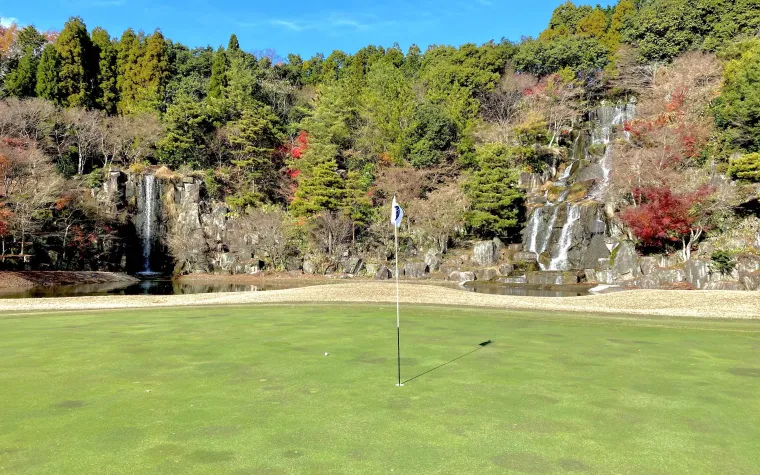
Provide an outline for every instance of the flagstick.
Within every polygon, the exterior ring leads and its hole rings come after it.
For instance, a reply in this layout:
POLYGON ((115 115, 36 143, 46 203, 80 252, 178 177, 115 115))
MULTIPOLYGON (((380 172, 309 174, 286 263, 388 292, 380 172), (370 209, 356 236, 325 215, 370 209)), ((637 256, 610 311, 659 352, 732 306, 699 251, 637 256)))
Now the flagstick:
POLYGON ((398 382, 397 386, 404 386, 401 382, 400 346, 400 321, 399 298, 399 285, 398 262, 398 226, 394 225, 395 256, 395 266, 396 288, 396 293, 397 303, 396 307, 397 311, 397 351, 398 373, 398 382))

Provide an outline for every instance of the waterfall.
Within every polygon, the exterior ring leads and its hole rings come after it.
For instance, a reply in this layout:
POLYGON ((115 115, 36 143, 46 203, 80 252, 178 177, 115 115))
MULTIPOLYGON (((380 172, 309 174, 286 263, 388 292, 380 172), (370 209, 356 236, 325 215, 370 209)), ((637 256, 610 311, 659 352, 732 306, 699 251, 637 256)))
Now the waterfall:
POLYGON ((542 208, 536 208, 532 214, 526 229, 526 234, 528 245, 528 252, 536 252, 537 247, 537 243, 538 233, 540 229, 541 216, 542 212, 542 208))
MULTIPOLYGON (((613 149, 610 145, 612 141, 612 136, 616 127, 622 125, 626 122, 633 119, 635 112, 635 104, 631 103, 627 104, 623 104, 612 107, 607 106, 599 108, 595 113, 598 121, 598 127, 594 127, 591 132, 592 136, 592 144, 597 145, 604 145, 605 149, 603 157, 599 163, 603 174, 602 181, 594 194, 594 199, 603 199, 605 193, 609 186, 612 166, 612 155, 613 149)), ((626 140, 629 136, 629 132, 625 132, 626 140)))
POLYGON ((559 241, 557 257, 552 259, 549 266, 549 270, 567 270, 569 267, 569 263, 568 252, 572 245, 572 241, 575 224, 581 217, 580 207, 576 205, 572 205, 568 207, 567 218, 565 224, 563 225, 559 241))
POLYGON ((553 206, 554 210, 550 219, 547 226, 547 230, 543 240, 540 247, 536 252, 539 254, 543 253, 549 246, 552 233, 554 227, 558 216, 560 207, 558 206, 553 206))
POLYGON ((141 215, 141 234, 143 262, 143 269, 141 274, 152 274, 151 265, 151 257, 156 223, 157 199, 155 181, 155 175, 144 175, 142 186, 142 202, 138 204, 138 210, 141 215))

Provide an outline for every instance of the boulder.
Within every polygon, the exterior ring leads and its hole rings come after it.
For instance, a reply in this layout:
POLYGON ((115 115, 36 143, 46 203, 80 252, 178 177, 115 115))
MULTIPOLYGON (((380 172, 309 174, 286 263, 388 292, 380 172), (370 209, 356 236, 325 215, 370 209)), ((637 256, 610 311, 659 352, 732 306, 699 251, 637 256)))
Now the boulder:
POLYGON ((737 281, 714 281, 706 283, 703 287, 703 290, 729 290, 736 291, 745 290, 745 286, 741 283, 737 281))
POLYGON ((357 257, 348 257, 341 262, 342 267, 344 273, 349 274, 358 274, 361 270, 364 264, 362 259, 357 257))
POLYGON ((637 283, 639 288, 644 289, 659 289, 661 286, 659 279, 653 274, 650 274, 641 276, 637 283))
POLYGON ((596 283, 597 282, 596 271, 595 269, 585 269, 584 272, 586 282, 592 283, 596 283))
POLYGON ((380 267, 378 264, 372 263, 368 263, 364 265, 364 270, 367 276, 374 276, 378 271, 380 267))
POLYGON ((447 280, 463 283, 477 280, 476 279, 476 275, 472 272, 453 271, 449 275, 447 280))
POLYGON ((290 257, 285 259, 285 270, 289 272, 300 271, 303 265, 303 261, 297 257, 290 257))
POLYGON ((492 241, 493 241, 495 248, 497 253, 503 249, 504 247, 505 249, 505 245, 502 240, 497 237, 494 237, 492 241))
POLYGON ((439 271, 440 267, 443 262, 443 254, 439 252, 434 249, 429 249, 426 253, 424 257, 424 262, 428 265, 430 272, 439 271))
POLYGON ((314 261, 309 259, 305 259, 303 263, 303 272, 306 274, 314 275, 319 273, 319 268, 318 264, 314 261))
POLYGON ((231 253, 221 253, 218 258, 218 265, 220 269, 224 271, 231 272, 233 269, 237 261, 237 257, 231 253))
POLYGON ((710 274, 710 262, 712 261, 701 259, 691 259, 685 263, 684 269, 685 273, 685 280, 697 289, 702 289, 709 280, 710 274))
POLYGON ((495 278, 500 276, 498 269, 494 268, 487 268, 483 269, 479 269, 475 271, 476 280, 481 281, 489 281, 495 278))
POLYGON ((385 266, 381 266, 378 271, 374 274, 374 279, 377 280, 387 280, 392 278, 393 276, 391 271, 385 266))
POLYGON ((600 258, 607 258, 610 256, 610 252, 606 244, 604 234, 594 234, 591 239, 583 255, 581 262, 581 266, 584 268, 590 268, 595 267, 600 258))
POLYGON ((753 272, 742 275, 741 281, 744 286, 746 290, 753 291, 760 290, 760 272, 753 272))
POLYGON ((498 260, 498 255, 496 246, 493 241, 482 241, 475 243, 473 249, 473 255, 472 260, 476 265, 487 266, 491 266, 496 264, 498 260))
POLYGON ((743 254, 735 257, 736 265, 736 271, 740 274, 744 274, 756 272, 760 271, 760 256, 748 254, 743 254))
POLYGON ((640 264, 641 270, 643 275, 651 275, 655 268, 659 267, 659 258, 652 256, 640 257, 640 264))
POLYGON ((669 268, 657 267, 652 270, 650 275, 654 277, 661 285, 668 284, 672 284, 684 281, 685 277, 685 273, 683 269, 679 268, 669 268))
POLYGON ((403 269, 404 275, 409 278, 421 278, 425 277, 428 271, 428 265, 423 261, 405 262, 403 269))
POLYGON ((537 263, 537 257, 536 253, 532 252, 524 252, 515 252, 513 256, 514 262, 519 263, 537 263))
POLYGON ((708 241, 703 241, 698 245, 698 249, 697 254, 700 258, 706 259, 710 259, 713 252, 716 250, 714 244, 708 241))
POLYGON ((613 250, 610 259, 613 275, 616 280, 631 280, 640 276, 641 272, 638 255, 636 252, 634 244, 630 241, 623 241, 613 250))
POLYGON ((514 271, 514 266, 511 264, 503 264, 498 267, 498 271, 501 275, 506 276, 510 274, 514 271))

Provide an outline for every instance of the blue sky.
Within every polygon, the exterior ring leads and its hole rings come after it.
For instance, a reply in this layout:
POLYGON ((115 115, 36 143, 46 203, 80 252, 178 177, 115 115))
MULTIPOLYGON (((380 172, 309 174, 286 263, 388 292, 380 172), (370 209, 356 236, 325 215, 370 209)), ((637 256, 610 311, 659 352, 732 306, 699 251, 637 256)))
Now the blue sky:
POLYGON ((501 1, 497 0, 379 1, 338 1, 326 2, 295 0, 286 1, 204 0, 27 0, 0 4, 0 23, 15 19, 21 24, 33 24, 41 30, 60 29, 69 16, 79 15, 83 18, 89 29, 99 26, 105 27, 112 36, 119 36, 128 27, 149 32, 159 27, 167 37, 190 46, 225 45, 231 33, 237 33, 243 50, 259 51, 271 48, 283 57, 292 52, 307 58, 318 52, 328 54, 335 48, 351 53, 368 44, 390 46, 397 41, 405 51, 414 42, 423 49, 430 44, 445 44, 458 45, 469 42, 482 43, 492 39, 499 40, 503 37, 516 41, 523 35, 536 35, 547 25, 552 10, 565 0, 501 1))

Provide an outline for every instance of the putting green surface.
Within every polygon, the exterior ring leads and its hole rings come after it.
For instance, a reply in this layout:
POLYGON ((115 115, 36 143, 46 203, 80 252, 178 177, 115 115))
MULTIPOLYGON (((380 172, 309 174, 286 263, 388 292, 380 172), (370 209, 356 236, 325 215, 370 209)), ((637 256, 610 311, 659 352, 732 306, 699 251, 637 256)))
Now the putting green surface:
POLYGON ((601 474, 760 473, 760 322, 601 317, 455 308, 402 307, 402 379, 406 380, 479 348, 478 343, 490 339, 494 343, 396 387, 395 306, 280 305, 266 306, 166 309, 0 316, 0 473, 142 474, 149 473, 383 473, 596 473, 601 474))

